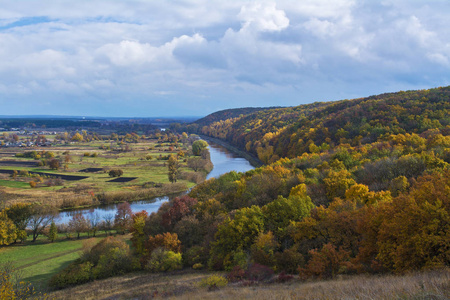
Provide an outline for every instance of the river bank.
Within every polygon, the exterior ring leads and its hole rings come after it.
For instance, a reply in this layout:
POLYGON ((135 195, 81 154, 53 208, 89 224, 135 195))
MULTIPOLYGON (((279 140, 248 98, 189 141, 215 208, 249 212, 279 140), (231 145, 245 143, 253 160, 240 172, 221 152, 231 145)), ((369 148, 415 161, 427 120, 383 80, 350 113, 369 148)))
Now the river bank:
POLYGON ((264 165, 264 163, 255 156, 236 147, 222 140, 215 138, 203 135, 198 135, 203 139, 207 141, 207 142, 210 141, 221 146, 241 157, 246 159, 255 169, 264 165))
MULTIPOLYGON (((80 213, 88 217, 98 213, 101 217, 106 215, 115 214, 119 202, 130 201, 130 206, 133 212, 136 212, 144 210, 148 213, 156 212, 163 203, 169 201, 177 196, 184 194, 188 189, 182 191, 179 190, 175 193, 169 193, 155 197, 148 197, 144 199, 131 199, 132 201, 126 198, 128 192, 123 192, 123 201, 116 201, 107 205, 102 205, 80 208, 60 212, 58 223, 65 223, 72 218, 74 214, 80 213)), ((245 172, 253 168, 249 161, 229 149, 229 148, 208 139, 206 140, 210 141, 209 148, 211 161, 214 167, 212 171, 208 174, 207 179, 219 176, 230 171, 245 172)))

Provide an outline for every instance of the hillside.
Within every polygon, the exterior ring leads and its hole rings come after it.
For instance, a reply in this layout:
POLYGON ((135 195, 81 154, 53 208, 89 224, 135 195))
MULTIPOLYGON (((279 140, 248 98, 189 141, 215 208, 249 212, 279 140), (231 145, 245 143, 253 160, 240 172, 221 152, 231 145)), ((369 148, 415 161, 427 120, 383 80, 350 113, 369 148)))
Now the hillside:
MULTIPOLYGON (((130 217, 131 247, 111 237, 85 252, 84 256, 50 281, 53 288, 60 288, 137 270, 145 270, 154 273, 182 269, 194 276, 192 269, 224 271, 228 282, 240 285, 264 285, 271 280, 284 281, 290 279, 305 282, 360 274, 397 274, 434 269, 448 269, 450 263, 450 87, 393 93, 358 99, 263 110, 202 126, 201 133, 227 141, 257 155, 266 165, 244 173, 231 172, 196 185, 188 194, 163 204, 156 214, 137 213, 130 217)), ((212 288, 225 284, 222 276, 212 276, 207 284, 212 288)), ((427 277, 424 282, 427 286, 433 280, 427 277)))
MULTIPOLYGON (((238 147, 251 152, 267 163, 276 161, 279 157, 287 157, 292 158, 307 152, 317 152, 318 147, 322 149, 335 147, 340 144, 349 144, 353 146, 375 142, 391 134, 399 134, 412 133, 420 134, 432 129, 440 129, 445 136, 449 134, 450 114, 450 87, 444 87, 435 89, 390 93, 351 100, 311 104, 288 108, 280 108, 254 112, 248 115, 207 123, 199 131, 200 133, 225 140, 238 147)), ((205 117, 206 121, 214 118, 205 117)))

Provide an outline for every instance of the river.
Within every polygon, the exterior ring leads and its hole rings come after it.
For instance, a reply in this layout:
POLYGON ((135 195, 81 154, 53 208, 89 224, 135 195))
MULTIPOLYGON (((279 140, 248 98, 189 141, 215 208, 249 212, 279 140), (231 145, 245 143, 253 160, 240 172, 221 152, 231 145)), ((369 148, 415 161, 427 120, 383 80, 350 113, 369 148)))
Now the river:
MULTIPOLYGON (((209 141, 208 140, 211 160, 214 166, 213 170, 208 174, 207 179, 219 176, 230 171, 245 172, 253 168, 247 160, 234 154, 222 146, 209 141)), ((74 210, 61 212, 57 220, 57 224, 68 223, 72 216, 78 213, 82 213, 86 217, 92 218, 94 216, 98 217, 102 219, 109 216, 113 219, 117 209, 117 204, 113 204, 109 205, 105 205, 93 208, 74 210)), ((131 209, 135 213, 144 210, 149 213, 156 212, 163 203, 166 202, 179 195, 168 196, 158 197, 146 200, 130 202, 131 209)))

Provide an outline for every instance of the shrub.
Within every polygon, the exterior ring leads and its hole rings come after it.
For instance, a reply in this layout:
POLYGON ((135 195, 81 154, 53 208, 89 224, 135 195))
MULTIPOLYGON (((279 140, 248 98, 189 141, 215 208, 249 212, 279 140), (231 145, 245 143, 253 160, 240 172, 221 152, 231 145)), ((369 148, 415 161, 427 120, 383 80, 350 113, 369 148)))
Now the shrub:
POLYGON ((145 268, 153 272, 161 272, 177 270, 182 268, 182 257, 181 253, 174 253, 176 252, 166 250, 162 248, 158 248, 152 252, 150 259, 145 268))
POLYGON ((26 170, 20 170, 19 172, 19 176, 28 177, 29 176, 29 172, 26 170))
POLYGON ((113 169, 108 172, 108 173, 110 177, 119 177, 123 175, 123 170, 119 169, 113 169))
POLYGON ((204 265, 200 263, 197 263, 192 266, 192 267, 194 270, 203 269, 204 267, 204 265))
POLYGON ((36 182, 32 181, 30 181, 29 184, 31 188, 35 188, 37 184, 36 182))
POLYGON ((228 273, 226 277, 229 282, 237 282, 246 279, 246 271, 243 269, 238 265, 237 265, 228 273))
POLYGON ((85 283, 92 279, 92 274, 91 270, 93 266, 93 264, 89 262, 80 263, 77 261, 68 266, 68 267, 61 272, 53 276, 48 283, 49 287, 56 289, 61 289, 73 285, 85 283))
POLYGON ((247 277, 249 280, 256 281, 260 281, 267 280, 271 278, 274 272, 272 269, 266 266, 258 264, 255 263, 250 266, 249 267, 247 271, 247 277))
POLYGON ((212 275, 208 277, 203 279, 199 282, 199 286, 203 287, 207 287, 209 289, 216 289, 221 287, 225 287, 228 283, 227 279, 222 276, 218 275, 212 275))
POLYGON ((295 277, 292 275, 287 274, 283 271, 277 276, 276 280, 277 282, 282 283, 287 282, 293 279, 295 277))
POLYGON ((139 268, 140 265, 137 259, 133 257, 128 247, 114 247, 109 249, 100 255, 97 265, 92 269, 92 277, 96 279, 99 278, 105 278, 123 274, 134 270, 139 268))

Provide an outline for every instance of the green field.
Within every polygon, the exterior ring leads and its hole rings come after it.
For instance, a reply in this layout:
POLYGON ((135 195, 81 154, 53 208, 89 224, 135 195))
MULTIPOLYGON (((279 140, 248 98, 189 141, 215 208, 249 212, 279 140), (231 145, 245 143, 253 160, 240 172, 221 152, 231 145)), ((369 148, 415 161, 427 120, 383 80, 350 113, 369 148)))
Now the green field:
MULTIPOLYGON (((49 279, 55 274, 59 272, 76 259, 80 257, 81 251, 86 239, 74 240, 67 240, 61 234, 58 240, 53 243, 49 243, 45 237, 40 238, 34 243, 26 241, 22 244, 11 245, 0 249, 0 264, 7 262, 12 262, 14 266, 18 269, 22 276, 23 280, 31 282, 36 288, 45 288, 49 279)), ((102 238, 94 238, 98 241, 102 238)))
MULTIPOLYGON (((158 195, 170 193, 171 186, 168 176, 167 158, 171 155, 176 155, 182 152, 186 156, 180 155, 178 161, 180 173, 189 173, 193 172, 187 165, 186 161, 189 157, 190 144, 178 142, 160 141, 154 138, 146 138, 137 143, 121 143, 114 141, 98 141, 64 144, 60 144, 50 147, 18 148, 0 148, 0 169, 7 170, 18 170, 18 175, 14 178, 7 174, 0 174, 0 188, 7 194, 6 198, 21 202, 48 201, 48 199, 75 199, 84 198, 73 202, 73 207, 88 205, 93 193, 128 192, 141 192, 149 186, 158 185, 166 185, 161 192, 153 191, 158 195), (80 176, 87 176, 88 178, 76 181, 65 180, 55 186, 48 186, 49 178, 32 174, 23 176, 24 171, 46 173, 49 177, 53 174, 80 176), (44 156, 49 152, 61 162, 59 170, 53 170, 46 166, 31 166, 26 164, 47 160, 44 156), (132 180, 127 182, 110 182, 112 179, 107 172, 112 169, 121 169, 123 173, 122 177, 136 177, 132 180), (29 151, 36 151, 41 158, 37 159, 22 157, 29 151), (102 170, 95 172, 82 172, 89 168, 97 168, 102 170), (37 183, 35 188, 30 188, 30 180, 37 183)), ((173 185, 173 192, 181 192, 180 188, 185 190, 194 186, 197 183, 178 177, 177 185, 173 185)), ((55 205, 66 208, 68 205, 55 205)))

